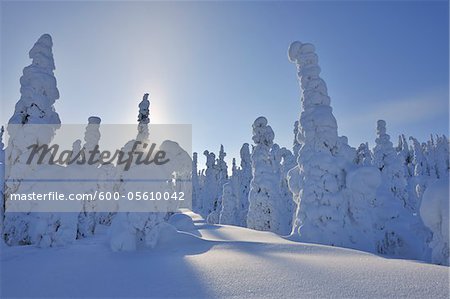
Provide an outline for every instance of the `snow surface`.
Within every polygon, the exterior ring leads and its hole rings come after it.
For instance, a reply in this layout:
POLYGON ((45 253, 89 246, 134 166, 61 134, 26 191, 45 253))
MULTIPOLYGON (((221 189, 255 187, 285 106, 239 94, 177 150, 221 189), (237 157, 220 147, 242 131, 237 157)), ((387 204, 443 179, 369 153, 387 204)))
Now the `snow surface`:
POLYGON ((111 252, 105 230, 98 228, 95 236, 82 239, 67 247, 61 248, 37 248, 33 246, 1 246, 1 286, 0 297, 147 297, 223 298, 227 297, 262 298, 359 297, 389 297, 448 298, 449 268, 407 260, 387 259, 359 251, 319 245, 291 242, 269 232, 263 232, 232 226, 206 224, 200 216, 184 210, 195 222, 196 230, 191 233, 178 232, 168 223, 161 229, 165 231, 153 250, 141 250, 133 252, 111 252))

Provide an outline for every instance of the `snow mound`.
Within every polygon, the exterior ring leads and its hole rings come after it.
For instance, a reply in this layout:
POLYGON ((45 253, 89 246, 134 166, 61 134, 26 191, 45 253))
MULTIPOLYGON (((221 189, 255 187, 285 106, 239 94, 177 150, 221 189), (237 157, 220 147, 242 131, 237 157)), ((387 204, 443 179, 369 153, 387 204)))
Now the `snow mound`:
POLYGON ((185 231, 187 232, 192 231, 196 229, 193 222, 192 218, 185 214, 179 213, 172 215, 169 219, 168 223, 172 225, 174 227, 179 231, 185 231))
POLYGON ((193 235, 189 233, 177 231, 175 227, 168 223, 162 223, 157 226, 157 240, 154 249, 160 249, 174 251, 180 249, 187 255, 191 254, 195 252, 203 252, 209 249, 209 245, 210 241, 204 240, 193 235))

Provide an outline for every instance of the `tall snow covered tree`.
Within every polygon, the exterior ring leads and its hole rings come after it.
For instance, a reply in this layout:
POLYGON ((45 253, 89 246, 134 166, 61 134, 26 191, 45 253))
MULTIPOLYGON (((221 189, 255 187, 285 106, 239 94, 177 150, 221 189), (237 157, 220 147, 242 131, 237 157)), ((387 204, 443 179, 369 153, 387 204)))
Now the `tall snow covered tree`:
POLYGON ((201 194, 200 193, 200 185, 198 171, 198 155, 195 151, 193 154, 192 171, 192 207, 193 211, 198 211, 202 210, 202 203, 200 199, 201 194))
MULTIPOLYGON (((77 238, 83 238, 94 234, 96 223, 95 202, 84 201, 82 210, 78 217, 78 221, 77 238)), ((91 154, 98 146, 101 137, 100 128, 101 118, 96 116, 92 116, 88 118, 88 123, 85 130, 84 140, 85 142, 82 149, 87 160, 87 161, 91 160, 91 154)), ((100 176, 100 172, 98 168, 98 161, 97 163, 84 165, 84 170, 79 170, 88 172, 91 178, 97 178, 100 176)), ((94 194, 97 189, 98 191, 100 182, 90 181, 83 184, 85 189, 84 192, 88 194, 94 194)), ((92 156, 95 162, 98 158, 98 154, 92 156)))
MULTIPOLYGON (((170 214, 164 211, 156 212, 132 212, 119 207, 119 211, 112 220, 111 229, 110 247, 114 251, 133 251, 141 247, 153 247, 157 244, 159 237, 170 214)), ((132 182, 137 178, 146 177, 150 174, 155 175, 157 179, 165 178, 177 171, 183 171, 182 166, 189 164, 189 173, 183 173, 187 176, 181 178, 184 179, 191 176, 192 159, 180 148, 176 142, 166 140, 161 144, 160 149, 165 151, 171 162, 160 166, 139 164, 132 164, 128 171, 122 171, 121 175, 122 185, 119 187, 124 191, 136 189, 136 184, 132 182)), ((143 99, 139 105, 138 126, 138 131, 136 140, 132 140, 125 145, 123 151, 127 151, 139 138, 145 138, 138 141, 148 141, 148 135, 144 132, 148 132, 149 116, 149 108, 150 104, 146 93, 143 99)), ((157 186, 161 192, 168 191, 169 185, 163 182, 157 186)))
POLYGON ((280 191, 281 195, 280 208, 282 216, 280 220, 280 227, 279 232, 282 236, 291 233, 292 228, 295 209, 295 203, 293 199, 293 194, 289 188, 288 181, 288 174, 289 170, 293 168, 297 165, 295 156, 291 151, 283 147, 281 148, 279 153, 282 159, 280 166, 280 191))
POLYGON ((419 141, 415 138, 414 137, 410 137, 411 142, 412 140, 413 146, 413 158, 412 156, 413 172, 414 176, 425 175, 429 176, 429 172, 427 170, 427 162, 423 152, 423 148, 419 141))
MULTIPOLYGON (((26 164, 31 149, 26 149, 33 144, 49 144, 53 138, 56 130, 60 127, 60 119, 53 106, 55 102, 59 97, 59 93, 53 71, 55 67, 52 50, 53 43, 50 35, 44 34, 38 40, 29 52, 29 56, 32 61, 31 65, 24 68, 20 82, 21 86, 20 90, 21 96, 15 107, 14 115, 10 118, 7 129, 10 137, 6 151, 7 168, 6 172, 7 178, 22 178, 35 171, 35 166, 26 164), (24 125, 38 125, 42 125, 38 131, 24 129, 24 125)), ((58 230, 57 217, 49 213, 35 213, 31 212, 22 212, 6 213, 4 221, 4 237, 7 244, 13 245, 36 244, 40 246, 50 246, 57 240, 54 233, 58 230)), ((20 180, 18 181, 7 181, 5 195, 20 192, 20 180)))
POLYGON ((274 194, 279 193, 279 198, 273 200, 271 214, 273 214, 272 225, 272 231, 285 236, 291 232, 293 216, 294 205, 292 193, 288 187, 287 176, 288 171, 295 166, 295 159, 291 152, 285 148, 280 148, 278 144, 273 144, 270 152, 272 161, 273 172, 278 178, 278 185, 276 190, 274 190, 274 194))
MULTIPOLYGON (((60 127, 61 121, 53 106, 55 102, 59 97, 59 93, 54 75, 55 66, 53 58, 52 49, 53 43, 50 35, 44 34, 38 40, 29 52, 29 56, 32 60, 31 64, 23 69, 23 74, 20 79, 21 88, 20 89, 21 96, 19 100, 16 104, 14 114, 10 119, 7 128, 10 137, 8 142, 7 155, 8 166, 15 165, 6 172, 10 175, 20 177, 22 173, 15 173, 24 171, 20 165, 23 165, 28 157, 28 152, 31 150, 26 150, 29 145, 36 144, 48 144, 53 138, 56 130, 60 127), (18 131, 24 131, 20 125, 26 125, 29 124, 51 124, 46 126, 41 127, 38 135, 28 136, 24 136, 18 131)), ((14 192, 18 185, 18 182, 9 182, 7 187, 10 192, 14 192)))
POLYGON ((424 148, 424 155, 426 159, 428 171, 430 176, 434 178, 439 178, 447 176, 449 171, 449 139, 445 135, 441 136, 437 136, 434 138, 432 134, 429 140, 421 146, 424 148))
POLYGON ((239 217, 238 225, 245 227, 247 226, 247 218, 249 203, 249 195, 252 177, 252 172, 251 157, 248 143, 244 143, 240 150, 240 156, 241 160, 240 164, 239 181, 239 199, 240 205, 239 210, 239 214, 238 219, 239 217))
POLYGON ((386 132, 386 122, 380 119, 377 123, 377 132, 376 145, 374 148, 374 166, 378 168, 381 172, 381 185, 377 193, 377 197, 375 201, 375 216, 374 227, 376 231, 376 245, 378 253, 409 258, 420 259, 424 259, 427 253, 425 247, 426 240, 428 237, 428 230, 424 227, 420 217, 413 213, 415 204, 410 201, 406 187, 407 183, 405 176, 405 171, 402 159, 394 148, 389 136, 386 132))
POLYGON ((449 172, 449 142, 448 138, 444 135, 442 136, 436 136, 436 139, 434 149, 435 155, 434 153, 436 164, 435 168, 436 170, 438 179, 439 178, 444 178, 448 176, 449 172))
POLYGON ((24 68, 22 77, 20 79, 21 89, 20 87, 21 97, 15 107, 15 112, 8 122, 11 124, 60 124, 61 122, 53 106, 55 102, 59 97, 59 92, 56 86, 56 79, 53 72, 55 69, 52 50, 53 43, 50 35, 44 34, 38 40, 29 52, 29 56, 32 60, 32 64, 24 68))
POLYGON ((258 117, 253 124, 253 140, 255 144, 251 157, 252 163, 252 171, 253 177, 251 183, 251 187, 249 195, 249 208, 247 218, 247 227, 252 229, 277 232, 279 231, 279 224, 280 216, 277 204, 281 197, 279 190, 279 168, 272 156, 271 149, 273 145, 274 134, 273 129, 269 126, 266 117, 258 117))
POLYGON ((240 223, 238 218, 240 205, 239 198, 239 189, 240 173, 237 167, 235 158, 233 158, 232 163, 232 175, 227 183, 223 184, 222 204, 222 208, 220 212, 220 216, 219 221, 220 224, 237 225, 240 223))
POLYGON ((347 234, 344 229, 344 220, 346 212, 346 204, 341 192, 345 186, 345 180, 346 168, 353 163, 356 154, 346 143, 346 138, 338 137, 336 120, 333 115, 325 82, 319 75, 321 70, 318 64, 318 57, 312 44, 295 42, 289 46, 288 54, 290 61, 296 64, 302 92, 301 102, 302 108, 299 123, 300 124, 297 139, 301 144, 298 160, 298 166, 289 172, 289 185, 294 195, 295 200, 299 203, 294 224, 294 232, 298 230, 300 240, 310 242, 333 245, 345 245, 346 243, 343 236, 347 234))
POLYGON ((219 153, 219 157, 218 157, 215 165, 216 169, 217 179, 217 187, 216 189, 218 193, 215 197, 215 202, 213 202, 213 210, 208 214, 207 221, 210 223, 219 223, 220 214, 222 207, 222 199, 223 185, 228 182, 228 167, 224 159, 226 155, 223 145, 221 145, 219 153))
POLYGON ((415 205, 414 210, 417 211, 420 206, 421 199, 430 179, 427 162, 423 152, 422 146, 418 140, 413 137, 409 137, 412 142, 412 157, 411 166, 412 176, 409 183, 411 186, 412 191, 409 196, 415 198, 415 205))
POLYGON ((412 151, 411 151, 408 143, 406 138, 404 134, 400 134, 398 138, 398 144, 396 150, 401 158, 403 164, 405 169, 405 175, 407 178, 412 176, 413 175, 412 164, 412 151))
POLYGON ((407 183, 405 175, 405 171, 402 159, 395 150, 389 136, 386 132, 386 122, 383 120, 378 120, 377 125, 377 132, 376 145, 374 148, 374 164, 381 172, 387 187, 391 191, 395 198, 401 202, 406 207, 412 207, 408 201, 407 183))
POLYGON ((149 131, 148 125, 150 121, 149 116, 149 112, 150 102, 148 99, 149 94, 145 93, 142 100, 139 104, 138 123, 138 134, 136 140, 140 141, 147 140, 148 140, 149 136, 149 131))
POLYGON ((206 150, 202 153, 206 156, 206 168, 205 173, 204 182, 201 195, 202 205, 203 208, 201 212, 202 216, 206 218, 209 214, 215 210, 215 205, 218 200, 218 174, 216 164, 215 154, 206 150))
POLYGON ((356 155, 356 164, 364 166, 368 166, 372 165, 372 161, 373 159, 371 151, 370 151, 368 143, 367 142, 365 143, 361 143, 357 150, 356 155))

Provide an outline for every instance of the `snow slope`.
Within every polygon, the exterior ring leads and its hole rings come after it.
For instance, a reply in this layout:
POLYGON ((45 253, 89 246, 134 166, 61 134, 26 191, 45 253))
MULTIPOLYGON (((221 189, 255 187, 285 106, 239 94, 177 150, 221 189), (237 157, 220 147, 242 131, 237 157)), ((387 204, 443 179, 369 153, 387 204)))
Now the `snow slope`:
POLYGON ((95 236, 81 240, 68 247, 39 249, 33 246, 8 247, 2 244, 1 263, 1 297, 166 297, 185 297, 189 298, 210 297, 270 298, 291 297, 393 297, 448 298, 449 268, 412 261, 382 258, 374 255, 357 251, 320 245, 291 242, 269 232, 261 232, 239 227, 207 224, 196 214, 185 211, 193 220, 195 227, 188 232, 177 232, 170 225, 154 251, 146 250, 116 253, 109 249, 106 231, 99 230, 95 236))

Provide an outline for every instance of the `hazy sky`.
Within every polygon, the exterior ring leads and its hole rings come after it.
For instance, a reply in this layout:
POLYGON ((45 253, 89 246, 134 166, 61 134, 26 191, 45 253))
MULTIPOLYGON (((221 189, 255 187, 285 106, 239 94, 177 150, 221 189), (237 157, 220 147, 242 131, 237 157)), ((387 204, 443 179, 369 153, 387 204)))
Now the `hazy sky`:
POLYGON ((23 67, 29 65, 28 51, 41 34, 48 33, 53 37, 56 68, 55 74, 61 96, 55 107, 63 123, 85 123, 90 115, 99 115, 106 124, 136 123, 137 106, 144 92, 149 92, 151 100, 151 123, 187 123, 193 125, 193 149, 200 152, 206 149, 217 152, 222 142, 230 157, 237 157, 242 143, 251 141, 251 123, 260 115, 266 116, 275 132, 275 141, 282 146, 291 146, 293 138, 292 127, 300 112, 300 96, 295 66, 288 61, 286 53, 290 43, 295 40, 315 43, 323 78, 327 83, 334 113, 339 125, 339 134, 348 136, 351 145, 356 146, 365 141, 374 144, 376 120, 382 118, 387 121, 388 131, 396 142, 399 132, 425 140, 431 133, 448 134, 449 108, 449 44, 448 1, 440 2, 419 1, 415 2, 284 2, 67 2, 60 1, 39 2, 13 2, 1 1, 1 123, 7 122, 20 95, 19 82, 23 67))

